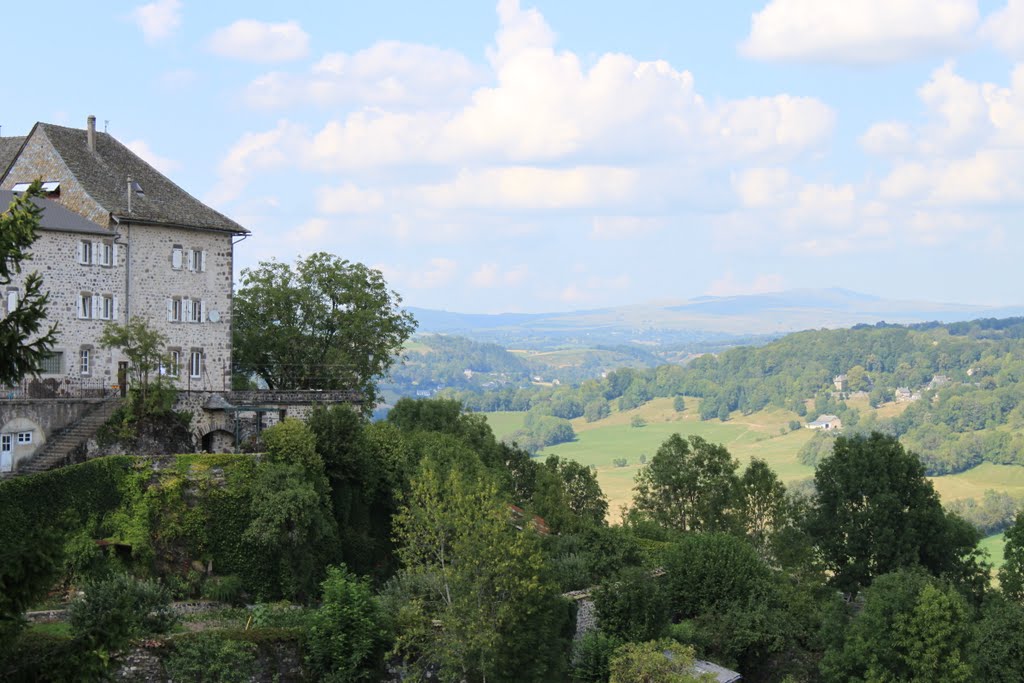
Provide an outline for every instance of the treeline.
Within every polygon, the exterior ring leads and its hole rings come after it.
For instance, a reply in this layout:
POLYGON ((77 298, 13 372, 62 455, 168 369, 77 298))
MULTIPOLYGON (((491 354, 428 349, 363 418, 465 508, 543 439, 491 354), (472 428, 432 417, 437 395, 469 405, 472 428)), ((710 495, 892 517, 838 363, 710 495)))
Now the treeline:
POLYGON ((821 414, 837 414, 846 429, 858 433, 877 431, 899 437, 907 447, 921 454, 930 476, 964 471, 984 462, 1024 465, 1024 435, 1016 433, 1024 424, 1024 323, 1018 318, 938 325, 898 326, 889 325, 863 326, 846 330, 821 330, 796 333, 761 347, 742 347, 696 358, 686 366, 664 365, 650 369, 624 368, 572 387, 540 388, 510 388, 481 394, 452 392, 472 410, 542 411, 569 419, 585 415, 589 421, 607 415, 613 406, 625 411, 653 398, 683 395, 701 397, 700 418, 727 420, 735 412, 748 414, 770 407, 787 409, 808 420, 821 414), (850 407, 846 399, 855 392, 863 392, 872 407, 895 399, 897 388, 909 391, 913 400, 901 415, 885 420, 850 407), (839 375, 846 375, 846 390, 838 392, 832 380, 839 375))
MULTIPOLYGON (((370 424, 345 406, 319 409, 306 425, 288 420, 265 431, 265 455, 194 455, 152 464, 127 458, 93 461, 67 469, 0 484, 0 508, 24 526, 2 528, 0 673, 8 679, 99 680, 134 642, 166 629, 162 594, 169 588, 190 599, 193 558, 233 575, 204 577, 202 592, 243 604, 281 599, 313 606, 290 621, 306 675, 314 680, 405 680, 612 683, 654 680, 697 681, 695 657, 741 671, 746 681, 945 680, 1022 680, 1024 623, 1024 519, 1010 527, 1001 589, 990 586, 988 566, 974 551, 979 535, 968 523, 942 508, 920 462, 889 435, 839 438, 816 470, 813 490, 787 491, 766 463, 755 460, 742 469, 726 448, 694 437, 671 436, 637 475, 635 503, 620 526, 608 526, 606 501, 590 468, 554 457, 539 462, 520 449, 499 443, 481 416, 462 413, 456 402, 403 400, 384 422, 370 424), (82 588, 72 637, 42 635, 24 628, 19 615, 58 582, 82 588), (598 627, 575 639, 575 603, 562 594, 589 588, 598 627), (131 555, 104 553, 95 537, 133 546, 131 555)), ((206 664, 218 663, 253 634, 204 633, 217 649, 206 650, 206 664)), ((165 646, 178 653, 190 639, 174 638, 165 646)))

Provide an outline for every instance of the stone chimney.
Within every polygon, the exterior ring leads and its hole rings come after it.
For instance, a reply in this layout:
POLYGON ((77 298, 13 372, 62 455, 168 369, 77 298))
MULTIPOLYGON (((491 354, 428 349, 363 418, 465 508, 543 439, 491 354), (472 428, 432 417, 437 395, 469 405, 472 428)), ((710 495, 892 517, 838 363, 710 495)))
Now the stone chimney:
POLYGON ((96 150, 96 117, 90 114, 87 118, 87 146, 90 151, 95 152, 96 150))

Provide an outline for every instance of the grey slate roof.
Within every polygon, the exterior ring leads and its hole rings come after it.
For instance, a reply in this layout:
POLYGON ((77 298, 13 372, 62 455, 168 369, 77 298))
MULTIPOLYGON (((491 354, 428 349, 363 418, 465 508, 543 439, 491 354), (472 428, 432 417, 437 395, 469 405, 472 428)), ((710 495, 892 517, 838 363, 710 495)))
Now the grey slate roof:
POLYGON ((247 229, 196 199, 155 169, 109 134, 96 132, 96 153, 88 150, 86 130, 39 123, 33 131, 44 133, 74 176, 89 195, 114 216, 134 221, 223 231, 238 234, 249 234, 247 229), (128 210, 127 177, 141 184, 144 195, 133 194, 130 214, 128 210))
POLYGON ((2 178, 8 168, 13 161, 25 140, 25 137, 0 137, 0 178, 2 178))
MULTIPOLYGON (((37 197, 32 199, 33 203, 44 210, 40 220, 40 229, 82 234, 101 235, 112 238, 113 233, 109 230, 90 221, 67 209, 60 204, 52 200, 37 197)), ((15 196, 14 192, 7 190, 0 190, 0 213, 5 212, 15 196)))
POLYGON ((709 673, 714 675, 718 683, 736 683, 742 680, 742 676, 738 673, 730 670, 708 661, 700 660, 696 660, 694 664, 694 668, 698 674, 709 673))

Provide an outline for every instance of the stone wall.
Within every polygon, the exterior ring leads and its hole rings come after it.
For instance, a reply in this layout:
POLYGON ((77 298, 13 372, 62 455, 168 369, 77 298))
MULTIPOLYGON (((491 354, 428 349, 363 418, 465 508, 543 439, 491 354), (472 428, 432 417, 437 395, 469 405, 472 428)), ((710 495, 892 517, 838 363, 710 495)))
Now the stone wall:
MULTIPOLYGON (((308 680, 303 669, 303 657, 298 643, 293 642, 260 643, 255 675, 250 678, 251 683, 297 683, 308 680)), ((170 650, 162 642, 156 641, 149 647, 138 647, 126 654, 119 669, 114 673, 113 680, 127 682, 170 683, 164 664, 170 650)))
POLYGON ((43 446, 52 434, 71 425, 98 403, 100 399, 85 399, 80 400, 66 399, 62 400, 0 400, 0 433, 13 434, 25 431, 33 431, 32 444, 19 445, 14 438, 13 464, 16 468, 18 460, 30 457, 43 446))

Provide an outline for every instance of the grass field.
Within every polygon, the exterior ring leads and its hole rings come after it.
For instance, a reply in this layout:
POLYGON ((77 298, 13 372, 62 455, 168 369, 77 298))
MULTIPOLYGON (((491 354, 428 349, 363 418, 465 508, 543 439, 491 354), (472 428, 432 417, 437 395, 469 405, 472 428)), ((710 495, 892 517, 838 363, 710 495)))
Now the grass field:
MULTIPOLYGON (((541 457, 553 454, 597 467, 598 480, 608 499, 613 520, 618 519, 620 508, 631 501, 633 481, 639 467, 641 454, 651 458, 663 442, 675 432, 686 436, 695 434, 715 443, 722 443, 744 465, 754 456, 769 463, 783 481, 799 480, 813 475, 813 469, 796 462, 796 453, 813 434, 805 429, 781 435, 779 429, 797 416, 786 411, 765 411, 749 416, 736 415, 730 421, 723 423, 717 420, 701 421, 698 416, 700 399, 686 398, 687 409, 682 413, 674 412, 671 399, 656 399, 634 410, 613 413, 606 419, 589 424, 581 418, 572 422, 578 436, 576 441, 546 448, 540 453, 541 457), (633 416, 641 416, 648 424, 643 427, 631 427, 633 416), (613 460, 624 457, 629 464, 625 467, 615 467, 613 460)), ((494 433, 500 438, 520 428, 526 413, 485 413, 494 433)))
POLYGON ((1004 534, 996 534, 985 538, 980 541, 978 547, 987 553, 994 569, 998 569, 1002 566, 1004 559, 1004 553, 1005 539, 1004 534))
MULTIPOLYGON (((736 412, 728 422, 699 420, 700 399, 687 397, 685 412, 676 413, 669 398, 656 399, 634 410, 612 413, 608 418, 590 424, 581 418, 571 421, 578 437, 575 441, 544 449, 539 456, 554 454, 596 467, 598 480, 609 501, 612 521, 618 520, 621 507, 631 502, 633 482, 639 468, 641 454, 650 459, 668 437, 677 432, 685 436, 693 434, 723 445, 745 466, 753 456, 765 460, 785 483, 812 477, 815 470, 799 463, 796 457, 802 445, 813 436, 813 432, 803 429, 783 434, 779 430, 798 417, 794 413, 780 410, 766 410, 746 417, 736 412), (648 423, 643 427, 631 427, 634 416, 642 417, 648 423), (624 467, 615 467, 613 460, 625 457, 628 464, 624 467)), ((930 479, 943 500, 982 497, 986 490, 1004 491, 1016 497, 1024 498, 1024 466, 984 464, 966 472, 930 479)), ((485 414, 499 440, 522 427, 526 413, 499 412, 485 414)), ((908 404, 886 404, 879 409, 887 418, 902 411, 908 404)), ((991 546, 994 558, 997 549, 1001 563, 1001 544, 990 538, 983 542, 991 546)), ((871 410, 865 401, 861 411, 871 410)))

